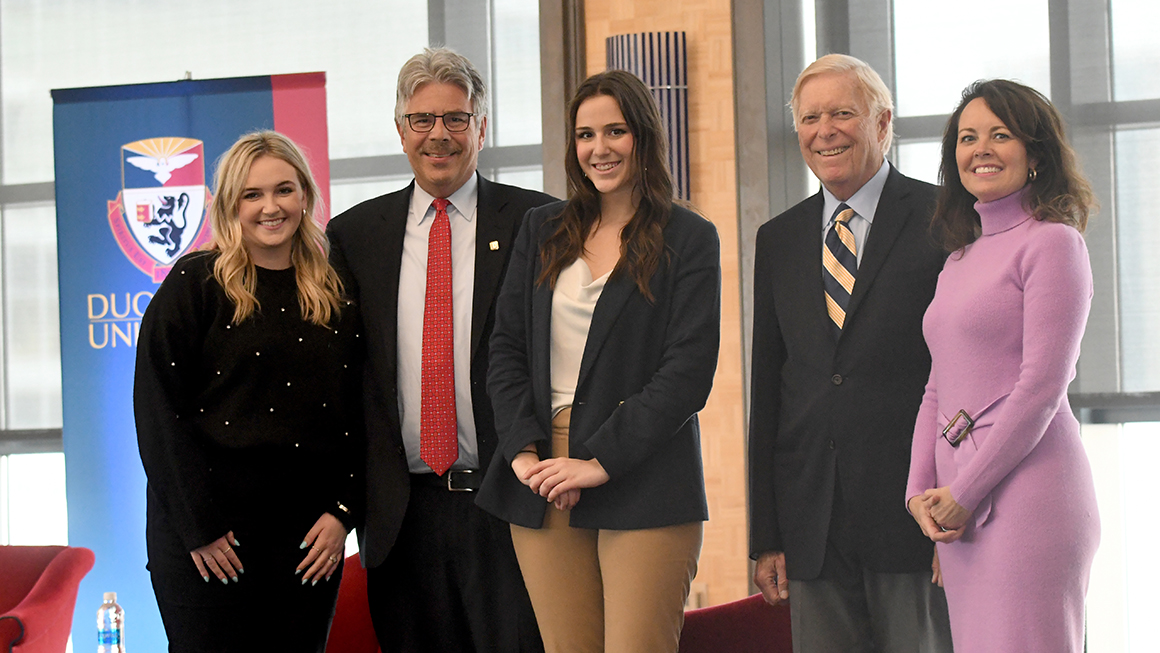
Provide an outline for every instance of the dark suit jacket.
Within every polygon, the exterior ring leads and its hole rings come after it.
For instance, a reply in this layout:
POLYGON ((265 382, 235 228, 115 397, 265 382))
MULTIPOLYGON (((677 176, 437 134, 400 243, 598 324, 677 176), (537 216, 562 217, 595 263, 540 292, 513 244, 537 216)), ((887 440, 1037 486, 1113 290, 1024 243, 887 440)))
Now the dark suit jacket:
MULTIPOLYGON (((624 530, 656 527, 707 520, 697 412, 704 406, 713 382, 720 339, 720 246, 714 225, 690 211, 675 206, 663 234, 667 256, 649 282, 654 301, 650 303, 627 274, 612 274, 596 305, 584 349, 571 416, 569 438, 570 458, 598 459, 611 477, 607 484, 583 490, 570 518, 574 527, 624 530)), ((532 210, 524 220, 497 308, 488 386, 496 412, 501 454, 494 459, 476 503, 506 521, 532 528, 541 527, 546 503, 518 480, 510 466, 511 459, 528 443, 536 442, 541 459, 551 454, 550 322, 553 290, 546 284, 535 284, 540 271, 539 246, 555 228, 555 219, 565 206, 563 202, 532 210)))
MULTIPOLYGON (((398 286, 406 222, 414 181, 408 188, 363 202, 331 220, 327 230, 331 245, 331 262, 338 271, 350 297, 360 304, 367 355, 363 394, 367 436, 365 526, 360 529, 360 553, 365 566, 376 567, 384 561, 397 536, 410 494, 410 478, 400 430, 397 391, 397 344, 398 286)), ((492 409, 485 388, 489 338, 494 318, 493 303, 505 271, 522 215, 531 208, 556 200, 547 194, 491 182, 479 176, 477 207, 477 239, 471 344, 472 397, 481 469, 485 471, 497 444, 492 409), (491 241, 500 243, 497 251, 489 248, 491 241)))
POLYGON ((915 418, 930 370, 930 358, 921 330, 922 317, 931 299, 945 257, 928 231, 937 187, 905 177, 891 166, 866 243, 840 341, 835 342, 824 301, 821 258, 823 196, 819 192, 759 228, 755 256, 749 447, 751 557, 769 551, 785 551, 788 577, 798 580, 815 579, 822 568, 836 482, 840 484, 847 511, 842 515, 844 531, 857 533, 857 554, 869 570, 893 573, 930 570, 933 543, 924 537, 903 504, 915 418))

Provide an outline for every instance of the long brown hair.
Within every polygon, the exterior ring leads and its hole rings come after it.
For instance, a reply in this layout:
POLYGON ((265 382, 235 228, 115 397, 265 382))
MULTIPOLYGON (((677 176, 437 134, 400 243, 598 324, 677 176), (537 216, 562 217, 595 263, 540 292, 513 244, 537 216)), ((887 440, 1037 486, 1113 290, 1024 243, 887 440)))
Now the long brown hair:
POLYGON ((575 128, 578 109, 583 102, 595 96, 608 96, 617 102, 633 140, 634 197, 640 198, 635 214, 621 232, 621 255, 611 275, 630 274, 641 293, 650 301, 654 300, 648 283, 660 264, 664 251, 663 230, 670 216, 673 199, 673 184, 667 163, 667 140, 656 102, 641 80, 627 71, 611 70, 590 77, 580 86, 569 107, 569 135, 565 166, 568 182, 568 202, 560 215, 555 218, 555 229, 542 245, 540 251, 542 270, 536 283, 546 283, 553 287, 560 272, 582 255, 586 239, 600 216, 601 208, 600 193, 581 170, 577 155, 575 128))
POLYGON ((1067 140, 1062 116, 1046 97, 1034 89, 1010 80, 978 80, 964 90, 961 101, 947 123, 942 140, 940 178, 942 185, 932 222, 932 230, 940 236, 946 250, 953 253, 978 239, 980 219, 974 205, 977 200, 962 184, 956 157, 959 119, 967 104, 981 97, 988 107, 1026 148, 1028 160, 1035 160, 1034 178, 1029 180, 1028 208, 1036 220, 1068 224, 1083 233, 1090 213, 1096 209, 1096 202, 1089 183, 1082 173, 1076 155, 1067 140))
POLYGON ((213 239, 207 248, 219 253, 214 265, 214 276, 235 306, 233 324, 239 324, 260 308, 256 295, 256 267, 245 244, 238 215, 238 205, 253 162, 261 156, 269 156, 285 161, 295 169, 304 199, 305 212, 293 237, 291 255, 297 283, 299 305, 303 318, 319 325, 326 325, 339 311, 343 288, 337 274, 328 262, 329 243, 322 229, 314 219, 315 211, 320 203, 320 194, 302 152, 290 139, 274 131, 259 131, 244 135, 220 158, 215 175, 215 194, 209 212, 213 239))

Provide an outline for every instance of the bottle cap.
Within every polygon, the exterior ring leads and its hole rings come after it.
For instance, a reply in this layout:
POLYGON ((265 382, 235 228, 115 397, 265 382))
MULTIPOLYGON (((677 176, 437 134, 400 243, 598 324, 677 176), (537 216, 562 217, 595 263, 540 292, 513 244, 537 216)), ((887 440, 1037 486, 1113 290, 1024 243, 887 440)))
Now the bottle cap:
POLYGON ((104 592, 103 597, 104 602, 115 602, 117 597, 116 592, 104 592))

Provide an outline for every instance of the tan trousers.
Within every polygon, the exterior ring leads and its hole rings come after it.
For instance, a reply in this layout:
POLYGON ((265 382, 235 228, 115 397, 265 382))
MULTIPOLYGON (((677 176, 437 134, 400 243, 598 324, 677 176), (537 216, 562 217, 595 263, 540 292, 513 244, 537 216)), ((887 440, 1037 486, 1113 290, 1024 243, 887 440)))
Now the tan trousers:
MULTIPOLYGON (((542 529, 530 529, 512 525, 513 544, 543 638, 546 653, 675 653, 678 648, 684 606, 697 566, 703 531, 701 522, 651 529, 621 531, 572 528, 569 524, 570 511, 560 511, 549 503, 542 529)), ((553 457, 568 456, 568 429, 570 410, 565 408, 553 420, 553 457)))

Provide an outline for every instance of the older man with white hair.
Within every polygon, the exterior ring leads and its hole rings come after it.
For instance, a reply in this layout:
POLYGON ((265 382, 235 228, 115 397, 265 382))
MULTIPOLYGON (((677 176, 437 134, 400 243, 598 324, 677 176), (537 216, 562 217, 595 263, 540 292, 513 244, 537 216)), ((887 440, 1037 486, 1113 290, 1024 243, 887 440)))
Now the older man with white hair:
POLYGON ((933 546, 916 527, 903 505, 912 432, 931 363, 920 325, 945 257, 928 233, 937 188, 902 175, 884 158, 892 139, 892 99, 880 77, 863 61, 844 55, 826 55, 806 68, 795 83, 791 104, 802 157, 821 182, 822 190, 760 227, 756 245, 754 280, 751 413, 749 434, 751 555, 756 561, 755 581, 770 604, 789 599, 795 652, 942 652, 951 650, 945 595, 932 581, 933 546))

